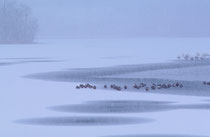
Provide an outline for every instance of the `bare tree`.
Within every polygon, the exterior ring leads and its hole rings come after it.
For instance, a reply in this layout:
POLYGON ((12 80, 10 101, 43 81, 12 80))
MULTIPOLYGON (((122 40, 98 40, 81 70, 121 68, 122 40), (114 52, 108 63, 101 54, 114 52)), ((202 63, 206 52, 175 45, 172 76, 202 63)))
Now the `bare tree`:
POLYGON ((38 28, 38 24, 36 18, 33 17, 31 11, 31 9, 27 6, 23 4, 15 2, 11 0, 0 0, 0 43, 32 43, 37 33, 38 28))

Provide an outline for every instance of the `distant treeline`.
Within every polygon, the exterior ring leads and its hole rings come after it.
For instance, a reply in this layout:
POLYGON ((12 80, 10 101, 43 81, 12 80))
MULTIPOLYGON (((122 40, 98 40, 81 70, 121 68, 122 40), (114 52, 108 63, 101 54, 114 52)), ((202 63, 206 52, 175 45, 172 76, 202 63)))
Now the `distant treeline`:
POLYGON ((5 44, 14 43, 32 43, 37 33, 38 29, 38 24, 36 18, 35 19, 32 15, 31 9, 27 6, 21 3, 18 3, 14 1, 10 0, 0 0, 0 43, 7 43, 5 44))

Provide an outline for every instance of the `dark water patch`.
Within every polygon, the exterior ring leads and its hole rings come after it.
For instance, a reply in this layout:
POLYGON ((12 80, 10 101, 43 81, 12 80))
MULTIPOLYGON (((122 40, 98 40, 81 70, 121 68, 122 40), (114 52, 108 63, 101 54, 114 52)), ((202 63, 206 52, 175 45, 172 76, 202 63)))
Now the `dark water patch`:
POLYGON ((45 77, 50 74, 58 76, 60 76, 61 79, 62 77, 62 75, 66 75, 67 73, 67 77, 73 78, 84 78, 108 76, 131 73, 138 72, 154 70, 169 69, 179 68, 183 68, 199 66, 205 66, 210 65, 210 61, 205 61, 203 62, 191 62, 179 63, 181 62, 165 63, 148 64, 134 65, 127 65, 111 67, 95 68, 79 68, 69 69, 69 71, 54 72, 50 73, 44 73, 31 75, 28 77, 32 78, 36 78, 37 77, 42 78, 42 75, 46 76, 45 77))
POLYGON ((172 102, 168 102, 148 101, 135 101, 123 100, 119 101, 115 100, 116 101, 112 100, 113 101, 97 101, 87 102, 83 104, 68 105, 64 105, 58 106, 49 107, 50 110, 61 112, 67 112, 86 113, 140 113, 166 111, 174 110, 179 109, 197 109, 210 110, 210 104, 197 104, 183 105, 179 105, 173 104, 172 102))
POLYGON ((210 86, 204 86, 202 81, 191 81, 171 80, 165 79, 145 78, 123 78, 95 77, 91 77, 88 75, 81 73, 77 73, 66 71, 62 71, 64 72, 52 72, 39 74, 29 75, 31 76, 26 76, 26 78, 30 78, 44 80, 52 81, 65 82, 71 82, 86 83, 90 83, 98 86, 96 87, 99 88, 103 88, 104 84, 108 85, 115 84, 119 86, 123 86, 126 85, 128 86, 128 90, 124 90, 124 92, 129 91, 141 92, 146 90, 144 88, 137 90, 133 88, 134 83, 146 83, 147 85, 151 85, 151 83, 164 84, 170 84, 178 82, 183 84, 185 86, 182 88, 174 88, 159 90, 152 91, 150 90, 151 93, 172 94, 179 95, 185 95, 204 96, 210 96, 210 86))
POLYGON ((107 77, 114 75, 145 71, 154 70, 166 69, 183 68, 199 66, 205 66, 210 65, 210 61, 203 61, 199 62, 186 62, 160 63, 155 64, 137 65, 118 66, 114 67, 94 68, 84 68, 70 69, 66 71, 52 72, 34 74, 26 76, 24 77, 28 78, 44 80, 63 82, 70 82, 91 83, 97 85, 102 88, 104 84, 110 85, 112 84, 116 84, 120 86, 126 85, 128 86, 128 90, 126 91, 136 91, 136 90, 132 88, 133 84, 136 83, 140 83, 142 82, 151 85, 152 83, 163 84, 170 84, 178 82, 183 84, 185 86, 182 88, 171 88, 163 91, 167 91, 165 92, 160 92, 158 93, 170 94, 185 95, 206 96, 210 96, 210 86, 206 86, 202 85, 203 81, 195 81, 173 80, 168 79, 148 78, 125 78, 107 77))
POLYGON ((184 135, 170 134, 143 134, 145 135, 141 134, 143 135, 124 135, 110 136, 102 136, 105 137, 208 137, 206 136, 192 135, 184 135))
POLYGON ((11 46, 11 47, 19 45, 18 46, 28 45, 26 46, 33 46, 31 45, 35 46, 33 45, 41 46, 39 45, 43 43, 39 42, 21 42, 15 43, 17 42, 13 43, 15 42, 1 42, 0 45, 2 45, 2 44, 7 46, 11 46))
POLYGON ((51 58, 38 57, 24 57, 20 58, 0 58, 0 60, 39 60, 37 59, 41 60, 45 59, 49 59, 51 58))
POLYGON ((177 109, 198 109, 203 110, 201 109, 206 110, 210 110, 210 104, 192 104, 188 105, 178 105, 174 107, 177 107, 177 109))
POLYGON ((143 118, 137 118, 119 117, 46 117, 44 118, 35 118, 19 120, 15 121, 15 123, 30 125, 34 125, 49 126, 104 126, 117 125, 121 125, 138 124, 152 122, 155 120, 143 118))
POLYGON ((32 63, 44 63, 57 62, 61 62, 61 60, 43 60, 39 59, 37 60, 26 60, 20 61, 6 62, 0 62, 0 66, 4 66, 15 65, 21 64, 32 63))
POLYGON ((64 112, 68 112, 87 113, 133 113, 150 112, 165 111, 174 109, 170 106, 169 107, 169 103, 165 102, 144 101, 131 101, 125 100, 123 101, 96 101, 88 102, 84 104, 68 105, 58 106, 50 107, 49 109, 56 111, 64 112))
POLYGON ((178 68, 176 69, 182 68, 186 68, 200 66, 206 66, 210 65, 210 60, 206 61, 194 62, 195 61, 178 62, 180 61, 169 63, 160 63, 146 64, 128 65, 115 66, 111 67, 95 68, 78 68, 70 69, 68 70, 76 72, 78 73, 82 73, 86 75, 93 76, 109 76, 123 74, 138 72, 141 72, 155 70, 173 69, 178 68))
POLYGON ((47 60, 34 60, 22 61, 19 63, 28 63, 41 62, 61 62, 63 60, 49 60, 45 59, 47 60))
POLYGON ((0 66, 5 66, 17 64, 13 62, 0 62, 0 66))

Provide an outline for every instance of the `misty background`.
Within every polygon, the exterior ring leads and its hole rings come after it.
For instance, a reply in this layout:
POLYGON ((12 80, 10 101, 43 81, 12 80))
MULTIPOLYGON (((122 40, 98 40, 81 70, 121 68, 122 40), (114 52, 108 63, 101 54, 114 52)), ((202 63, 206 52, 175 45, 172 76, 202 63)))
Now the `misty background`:
POLYGON ((206 37, 210 36, 210 0, 19 0, 32 8, 34 16, 38 17, 39 23, 39 36, 44 37, 76 37, 80 38, 103 37, 152 37, 206 37))

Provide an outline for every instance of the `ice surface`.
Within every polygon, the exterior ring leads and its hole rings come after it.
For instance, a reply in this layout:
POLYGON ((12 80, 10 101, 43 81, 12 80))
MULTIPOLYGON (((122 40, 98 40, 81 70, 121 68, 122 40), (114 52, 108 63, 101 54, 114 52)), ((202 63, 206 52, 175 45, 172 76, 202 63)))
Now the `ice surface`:
POLYGON ((143 135, 125 135, 119 136, 121 135, 115 136, 106 136, 109 137, 204 137, 206 136, 202 136, 188 135, 176 135, 164 134, 166 135, 162 134, 156 135, 149 134, 145 134, 143 135))
MULTIPOLYGON (((171 68, 155 70, 145 71, 141 69, 142 64, 145 67, 156 64, 169 64, 178 63, 170 60, 175 59, 178 54, 185 53, 193 53, 210 51, 210 40, 206 38, 194 39, 156 39, 70 39, 52 40, 40 39, 38 44, 24 45, 0 45, 0 63, 12 63, 12 65, 0 65, 0 70, 1 74, 0 79, 1 87, 0 96, 1 120, 0 136, 5 137, 29 137, 67 137, 71 136, 82 137, 90 137, 113 136, 122 135, 126 136, 171 137, 198 137, 210 135, 209 124, 209 102, 204 100, 209 100, 209 87, 203 86, 202 82, 204 79, 208 80, 208 74, 209 62, 185 62, 188 64, 183 66, 183 62, 180 63, 182 67, 171 68), (103 88, 104 81, 109 82, 128 83, 132 84, 136 81, 157 82, 169 82, 180 81, 187 85, 184 89, 149 92, 130 90, 127 92, 120 92, 103 88), (75 86, 79 84, 84 76, 90 75, 101 74, 101 72, 114 73, 108 76, 96 76, 91 83, 96 84, 99 88, 95 90, 90 89, 76 90, 75 86), (181 74, 186 74, 187 77, 173 77, 173 73, 178 74, 178 69, 182 70, 181 74), (27 78, 24 76, 32 76, 39 75, 39 79, 27 78), (139 78, 141 76, 147 76, 150 71, 153 77, 139 78), (188 70, 196 72, 190 76, 188 70), (168 76, 160 77, 159 72, 168 76), (67 80, 63 82, 62 78, 66 76, 67 80), (43 80, 43 76, 47 76, 47 80, 43 80), (173 95, 177 92, 184 92, 180 94, 173 95), (141 120, 146 120, 146 123, 142 123, 141 120), (69 126, 59 126, 55 124, 65 125, 69 126), (79 74, 82 78, 76 78, 79 74), (158 95, 156 92, 162 92, 158 95), (98 126, 103 124, 107 126, 98 126), (50 79, 57 78, 53 81, 50 79), (184 96, 187 92, 188 96, 184 96), (74 76, 73 79, 69 76, 74 76)), ((86 80, 83 82, 90 82, 86 80)))

